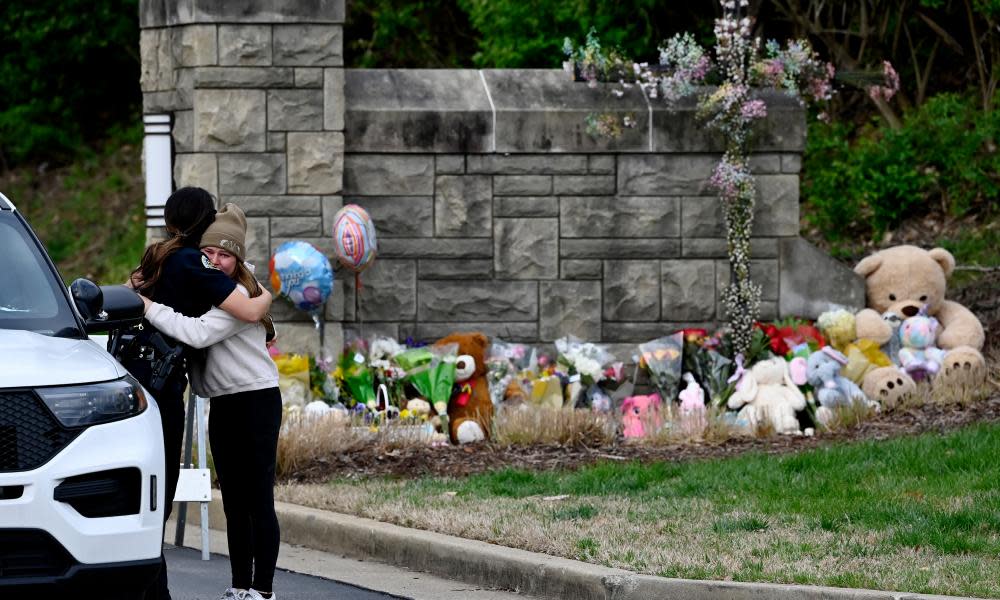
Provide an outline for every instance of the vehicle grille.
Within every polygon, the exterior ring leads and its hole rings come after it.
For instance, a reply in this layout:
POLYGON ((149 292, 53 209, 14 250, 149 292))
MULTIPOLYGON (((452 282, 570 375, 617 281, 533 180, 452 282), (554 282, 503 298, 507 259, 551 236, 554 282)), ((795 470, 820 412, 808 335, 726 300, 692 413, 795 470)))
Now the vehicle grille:
POLYGON ((44 464, 72 441, 81 431, 64 428, 35 394, 29 391, 0 392, 0 472, 22 471, 34 469, 44 464))
POLYGON ((39 577, 52 577, 62 575, 75 563, 67 551, 46 532, 32 529, 12 529, 8 530, 0 530, 0 580, 39 577))

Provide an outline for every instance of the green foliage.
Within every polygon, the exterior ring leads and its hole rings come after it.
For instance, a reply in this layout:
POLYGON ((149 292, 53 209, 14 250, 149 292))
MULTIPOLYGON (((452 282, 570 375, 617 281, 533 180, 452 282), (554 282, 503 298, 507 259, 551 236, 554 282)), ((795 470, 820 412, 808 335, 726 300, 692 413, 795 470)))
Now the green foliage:
POLYGON ((471 65, 471 56, 475 49, 475 38, 466 13, 458 7, 455 0, 422 0, 403 3, 392 0, 349 0, 345 30, 347 63, 351 66, 365 68, 451 68, 471 65))
POLYGON ((139 162, 142 133, 141 123, 136 122, 128 129, 113 129, 108 133, 109 139, 100 149, 81 148, 73 164, 43 172, 35 167, 19 167, 0 176, 0 187, 25 216, 46 248, 67 283, 79 277, 87 277, 101 284, 122 283, 138 263, 145 246, 144 191, 139 162))
POLYGON ((103 138, 110 126, 124 122, 136 114, 140 99, 138 80, 138 0, 6 0, 0 4, 0 82, 4 100, 0 104, 0 168, 28 160, 51 160, 71 157, 84 141, 103 138))
POLYGON ((850 131, 845 125, 814 123, 810 127, 803 171, 803 197, 808 204, 810 219, 833 241, 857 235, 878 235, 909 217, 921 215, 933 207, 942 206, 952 215, 992 210, 1000 193, 1000 154, 996 151, 1000 136, 1000 114, 982 111, 975 100, 954 94, 939 94, 906 116, 900 129, 868 129, 850 143, 850 131))
POLYGON ((476 66, 497 68, 532 67, 559 67, 562 59, 562 41, 566 38, 573 40, 583 39, 591 27, 601 32, 602 39, 608 47, 621 47, 625 54, 633 56, 648 55, 660 40, 655 34, 653 22, 656 12, 662 10, 655 0, 633 0, 629 2, 604 0, 532 1, 516 0, 458 0, 458 4, 468 13, 471 23, 480 34, 479 49, 472 58, 476 66))

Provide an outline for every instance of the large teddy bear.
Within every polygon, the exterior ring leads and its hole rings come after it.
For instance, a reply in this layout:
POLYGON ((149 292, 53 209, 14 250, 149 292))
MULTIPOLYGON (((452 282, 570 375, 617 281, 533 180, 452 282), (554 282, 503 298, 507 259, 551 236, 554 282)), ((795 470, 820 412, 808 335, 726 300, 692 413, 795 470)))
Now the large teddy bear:
MULTIPOLYGON (((949 252, 941 248, 926 250, 911 245, 904 245, 883 250, 861 260, 853 270, 865 279, 868 308, 858 313, 856 321, 857 336, 886 344, 895 333, 890 320, 916 316, 924 306, 928 315, 936 318, 941 325, 937 341, 938 346, 947 351, 943 367, 935 383, 959 381, 982 381, 985 376, 985 362, 981 352, 985 339, 983 327, 974 314, 960 304, 945 299, 946 281, 954 269, 955 260, 949 252)), ((870 398, 894 404, 900 395, 900 369, 893 367, 883 367, 872 371, 864 378, 863 389, 870 398)))
POLYGON ((453 443, 466 443, 489 439, 494 413, 493 404, 490 397, 487 376, 486 357, 489 341, 484 334, 476 332, 468 333, 454 333, 437 341, 435 345, 439 346, 454 343, 458 345, 459 362, 464 364, 457 364, 457 371, 468 376, 464 380, 456 376, 459 392, 453 396, 448 406, 449 430, 450 438, 453 443), (470 361, 475 364, 465 364, 470 361))

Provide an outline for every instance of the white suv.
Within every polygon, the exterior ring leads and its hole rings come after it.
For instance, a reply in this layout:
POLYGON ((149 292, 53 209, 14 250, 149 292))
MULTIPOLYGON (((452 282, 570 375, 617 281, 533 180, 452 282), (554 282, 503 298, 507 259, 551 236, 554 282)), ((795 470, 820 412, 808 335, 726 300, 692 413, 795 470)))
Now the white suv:
POLYGON ((10 201, 0 193, 0 598, 13 591, 68 592, 99 591, 99 597, 141 598, 141 591, 159 570, 163 527, 164 461, 160 417, 154 400, 109 353, 88 338, 88 334, 138 323, 142 315, 142 300, 124 286, 99 287, 86 280, 77 280, 68 292, 40 242, 10 201))

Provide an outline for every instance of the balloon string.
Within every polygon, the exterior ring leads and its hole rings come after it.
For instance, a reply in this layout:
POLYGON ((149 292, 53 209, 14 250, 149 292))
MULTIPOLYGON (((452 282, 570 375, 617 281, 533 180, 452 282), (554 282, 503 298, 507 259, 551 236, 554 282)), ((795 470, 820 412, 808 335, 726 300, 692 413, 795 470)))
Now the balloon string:
POLYGON ((355 283, 356 289, 358 294, 360 294, 362 290, 362 286, 360 278, 360 273, 356 271, 355 276, 355 283))

